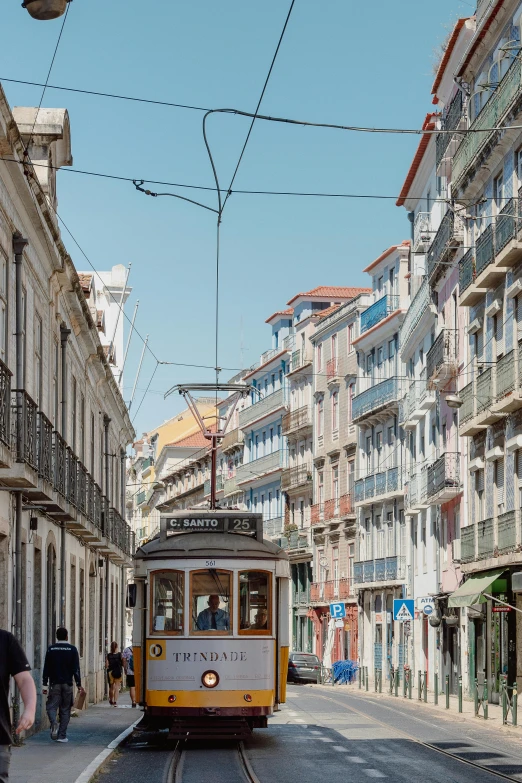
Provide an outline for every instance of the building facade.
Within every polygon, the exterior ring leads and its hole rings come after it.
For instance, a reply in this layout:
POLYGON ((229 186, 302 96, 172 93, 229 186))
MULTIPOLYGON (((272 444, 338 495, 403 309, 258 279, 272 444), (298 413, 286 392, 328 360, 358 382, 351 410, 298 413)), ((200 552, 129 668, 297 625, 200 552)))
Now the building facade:
MULTIPOLYGON (((57 625, 66 624, 72 642, 78 646, 83 679, 90 703, 102 699, 106 690, 105 653, 113 638, 123 645, 129 635, 125 605, 126 585, 134 547, 133 533, 125 521, 125 448, 135 438, 127 410, 109 363, 77 271, 61 239, 56 214, 56 169, 71 164, 69 117, 64 109, 10 108, 0 88, 0 372, 2 388, 0 414, 0 627, 12 630, 26 649, 39 695, 45 648, 54 641, 57 625), (23 165, 26 144, 31 161, 44 163, 35 170, 23 165)), ((45 709, 39 696, 35 728, 46 723, 45 709)))

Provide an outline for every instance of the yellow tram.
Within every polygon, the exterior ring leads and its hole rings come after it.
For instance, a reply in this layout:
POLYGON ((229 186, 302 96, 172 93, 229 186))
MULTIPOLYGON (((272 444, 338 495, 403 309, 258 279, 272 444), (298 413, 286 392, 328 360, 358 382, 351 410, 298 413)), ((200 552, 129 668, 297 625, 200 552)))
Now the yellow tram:
POLYGON ((149 729, 168 729, 172 738, 199 735, 239 736, 250 732, 255 727, 266 727, 268 716, 285 700, 289 642, 289 564, 287 555, 281 548, 263 538, 262 515, 231 510, 189 510, 161 515, 160 535, 138 549, 134 561, 134 583, 129 590, 129 603, 134 609, 133 646, 137 697, 145 712, 144 724, 149 729))

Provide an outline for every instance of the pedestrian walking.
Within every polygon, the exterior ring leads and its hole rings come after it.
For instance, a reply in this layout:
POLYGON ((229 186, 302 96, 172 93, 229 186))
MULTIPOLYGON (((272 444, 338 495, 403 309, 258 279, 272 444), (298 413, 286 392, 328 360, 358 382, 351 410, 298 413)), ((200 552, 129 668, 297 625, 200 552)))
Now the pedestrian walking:
POLYGON ((111 652, 107 654, 106 661, 106 668, 108 673, 109 683, 109 701, 112 706, 116 707, 122 681, 123 669, 124 665, 122 656, 120 652, 118 652, 118 645, 116 641, 111 642, 111 652))
POLYGON ((50 724, 51 739, 63 743, 68 742, 67 732, 73 700, 73 678, 79 691, 85 693, 81 683, 79 656, 77 648, 68 642, 68 632, 66 628, 60 626, 56 632, 57 642, 47 648, 43 673, 43 694, 47 696, 46 709, 50 724), (59 725, 56 717, 59 710, 59 725))
POLYGON ((133 709, 136 707, 135 690, 135 677, 134 672, 133 649, 129 644, 124 650, 122 654, 124 667, 126 675, 126 683, 130 693, 132 705, 133 709))
POLYGON ((30 672, 30 667, 23 649, 15 637, 8 631, 0 630, 0 783, 8 783, 12 738, 12 727, 9 706, 9 700, 10 678, 13 677, 20 692, 24 706, 24 710, 16 728, 17 735, 30 728, 34 724, 37 697, 35 685, 30 672))

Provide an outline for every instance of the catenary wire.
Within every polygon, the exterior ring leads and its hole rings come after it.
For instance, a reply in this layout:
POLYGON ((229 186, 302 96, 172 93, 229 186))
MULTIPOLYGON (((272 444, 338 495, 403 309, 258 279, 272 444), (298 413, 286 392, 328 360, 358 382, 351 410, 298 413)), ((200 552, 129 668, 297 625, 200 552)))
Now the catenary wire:
POLYGON ((245 152, 260 108, 277 58, 286 30, 295 4, 295 0, 291 0, 290 6, 278 41, 277 46, 270 65, 257 105, 255 112, 252 118, 250 126, 244 143, 223 203, 221 212, 225 207, 245 152))
POLYGON ((146 396, 152 382, 159 366, 159 362, 156 360, 156 364, 151 375, 151 377, 143 394, 137 409, 134 414, 132 421, 133 425, 146 396))

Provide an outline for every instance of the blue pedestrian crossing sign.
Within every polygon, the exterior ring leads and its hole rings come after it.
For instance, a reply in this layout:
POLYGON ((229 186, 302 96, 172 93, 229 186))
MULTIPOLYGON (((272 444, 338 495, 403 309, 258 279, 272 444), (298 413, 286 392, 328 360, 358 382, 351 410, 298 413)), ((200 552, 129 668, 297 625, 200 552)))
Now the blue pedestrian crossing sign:
POLYGON ((393 614, 394 620, 401 622, 410 621, 414 619, 414 599, 394 599, 393 604, 393 614))
POLYGON ((330 614, 331 618, 336 619, 340 619, 345 618, 346 614, 346 608, 344 603, 330 603, 330 614))

